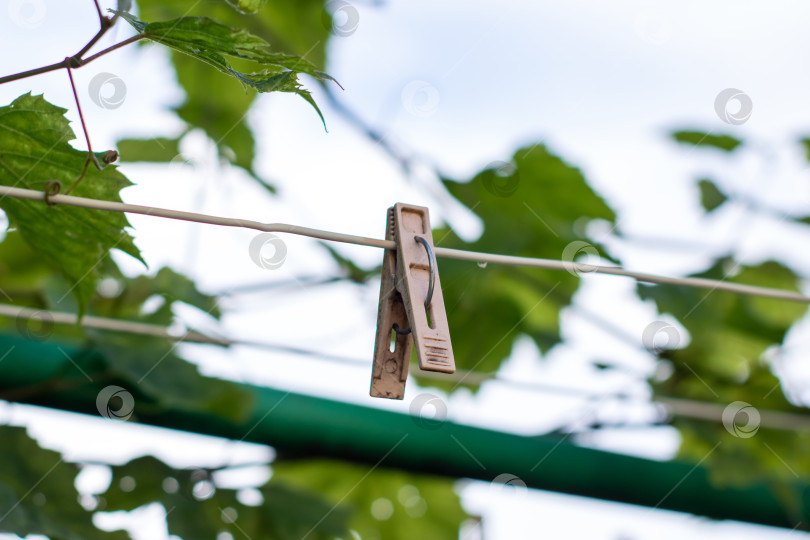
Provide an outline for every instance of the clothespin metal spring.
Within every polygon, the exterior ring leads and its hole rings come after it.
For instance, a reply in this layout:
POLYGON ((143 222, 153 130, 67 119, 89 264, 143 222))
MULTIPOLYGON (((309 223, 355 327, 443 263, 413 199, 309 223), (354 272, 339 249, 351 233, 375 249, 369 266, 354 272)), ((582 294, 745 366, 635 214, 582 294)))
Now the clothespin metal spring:
MULTIPOLYGON (((429 285, 428 290, 424 304, 426 312, 429 312, 432 301, 435 283, 435 274, 436 264, 434 252, 429 242, 424 237, 416 236, 415 240, 423 245, 427 251, 429 264, 429 285)), ((398 334, 411 334, 411 328, 403 329, 401 328, 395 323, 392 328, 398 334)))
POLYGON ((423 245, 427 251, 429 264, 429 285, 427 294, 424 305, 426 310, 429 310, 433 296, 435 283, 436 265, 435 256, 431 246, 427 239, 421 236, 415 236, 415 240, 423 245))

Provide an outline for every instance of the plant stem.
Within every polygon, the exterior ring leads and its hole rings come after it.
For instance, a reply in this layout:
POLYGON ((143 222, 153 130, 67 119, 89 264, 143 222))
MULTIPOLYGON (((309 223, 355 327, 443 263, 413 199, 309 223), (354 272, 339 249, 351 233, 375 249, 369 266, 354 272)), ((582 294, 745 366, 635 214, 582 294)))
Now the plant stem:
POLYGON ((146 34, 138 34, 127 39, 114 45, 95 54, 85 59, 80 59, 80 66, 86 65, 94 60, 119 48, 135 42, 145 38, 150 37, 146 34))
POLYGON ((101 28, 97 34, 73 57, 79 59, 90 50, 107 31, 111 26, 110 21, 111 20, 103 17, 102 18, 101 28))
POLYGON ((69 66, 75 68, 83 66, 100 57, 126 45, 148 37, 146 34, 139 34, 123 41, 99 52, 85 59, 83 59, 77 56, 69 57, 62 61, 50 65, 3 77, 0 77, 0 84, 6 83, 65 68, 69 66))
MULTIPOLYGON (((88 151, 92 154, 92 148, 89 136, 84 119, 78 96, 75 85, 72 75, 71 67, 67 64, 66 68, 69 78, 72 90, 77 107, 80 119, 88 147, 88 151)), ((66 61, 70 59, 66 59, 66 61)))
POLYGON ((100 6, 98 0, 93 0, 99 19, 100 29, 85 45, 79 52, 61 62, 3 77, 0 77, 0 84, 14 81, 60 69, 64 67, 68 69, 80 67, 118 48, 141 39, 146 35, 139 34, 101 51, 85 59, 83 57, 106 33, 115 23, 118 17, 117 13, 113 18, 104 16, 100 6))
POLYGON ((56 63, 46 66, 11 75, 0 78, 0 84, 14 81, 60 69, 65 67, 65 61, 61 61, 56 63))
POLYGON ((80 104, 73 77, 72 76, 72 71, 67 58, 66 60, 66 67, 75 101, 78 110, 80 121, 85 137, 88 149, 88 157, 80 175, 71 185, 66 192, 67 195, 74 188, 75 188, 83 178, 91 161, 93 161, 98 168, 101 168, 95 158, 90 140, 89 135, 80 104))
POLYGON ((94 0, 94 2, 101 24, 103 29, 105 18, 99 5, 98 0, 94 0))
POLYGON ((116 20, 104 16, 100 7, 98 0, 94 0, 99 19, 100 28, 96 35, 73 57, 80 60, 98 41, 114 24, 116 20))

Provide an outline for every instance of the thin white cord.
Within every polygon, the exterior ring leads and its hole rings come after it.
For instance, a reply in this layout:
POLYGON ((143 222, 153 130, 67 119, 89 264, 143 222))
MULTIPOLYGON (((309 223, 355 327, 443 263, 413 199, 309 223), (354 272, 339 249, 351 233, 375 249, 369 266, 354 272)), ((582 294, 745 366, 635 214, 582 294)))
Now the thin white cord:
MULTIPOLYGON (((236 345, 276 350, 289 353, 309 356, 320 359, 369 367, 370 362, 358 358, 340 357, 300 348, 246 340, 211 337, 191 330, 179 335, 162 326, 111 318, 84 316, 80 324, 85 327, 166 338, 173 341, 212 344, 223 346, 236 345)), ((629 399, 633 396, 595 393, 580 388, 506 379, 495 373, 484 373, 459 369, 453 374, 420 371, 418 376, 422 378, 478 385, 488 381, 494 381, 524 390, 579 396, 590 399, 629 399)), ((716 422, 721 421, 725 408, 723 404, 660 396, 655 396, 653 402, 664 406, 670 415, 716 422)), ((0 316, 7 316, 19 319, 34 320, 44 324, 76 324, 76 314, 27 308, 0 303, 0 316)), ((810 431, 810 417, 802 414, 760 409, 761 423, 764 427, 789 431, 810 431)))
MULTIPOLYGON (((810 303, 810 297, 797 292, 701 278, 678 278, 631 271, 619 267, 587 264, 547 259, 511 256, 435 247, 434 252, 437 257, 477 262, 561 270, 577 273, 597 273, 629 277, 645 283, 667 284, 726 291, 741 294, 810 303)), ((66 195, 51 195, 47 200, 51 203, 101 210, 132 213, 214 225, 252 229, 264 232, 274 232, 294 234, 325 240, 388 249, 396 249, 394 241, 351 235, 281 223, 264 224, 253 220, 225 218, 203 214, 84 198, 66 195)), ((32 200, 47 201, 45 192, 19 188, 0 186, 0 197, 12 197, 32 200)))
MULTIPOLYGON (((207 336, 195 331, 184 332, 180 335, 170 332, 168 328, 162 326, 138 322, 85 315, 80 322, 84 327, 165 338, 175 341, 184 341, 188 342, 214 344, 226 346, 231 345, 230 341, 207 336)), ((0 315, 22 319, 39 321, 43 327, 52 323, 67 324, 77 324, 77 315, 68 313, 45 310, 40 310, 11 305, 0 304, 0 315)))

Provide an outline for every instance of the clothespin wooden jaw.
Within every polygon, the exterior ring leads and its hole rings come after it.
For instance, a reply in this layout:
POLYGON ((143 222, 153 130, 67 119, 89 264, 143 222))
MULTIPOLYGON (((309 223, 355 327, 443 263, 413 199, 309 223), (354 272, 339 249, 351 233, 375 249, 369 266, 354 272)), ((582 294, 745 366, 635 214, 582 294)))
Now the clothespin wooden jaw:
POLYGON ((455 369, 449 330, 439 277, 433 249, 432 235, 427 208, 398 203, 388 210, 386 239, 395 240, 397 250, 385 250, 383 265, 374 358, 370 396, 403 399, 412 345, 415 341, 420 370, 454 373, 455 369))

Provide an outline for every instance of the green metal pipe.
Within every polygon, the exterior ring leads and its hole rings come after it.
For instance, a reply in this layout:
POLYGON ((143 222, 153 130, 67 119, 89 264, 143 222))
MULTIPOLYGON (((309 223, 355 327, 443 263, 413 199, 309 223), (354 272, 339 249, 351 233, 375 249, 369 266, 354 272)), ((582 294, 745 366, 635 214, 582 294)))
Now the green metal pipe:
MULTIPOLYGON (((240 385, 255 398, 250 418, 240 423, 230 423, 218 417, 190 411, 139 412, 136 404, 137 421, 147 424, 270 445, 285 457, 328 457, 418 472, 491 481, 500 474, 512 474, 532 488, 691 513, 718 519, 730 519, 790 528, 810 522, 810 511, 804 502, 799 515, 789 515, 765 486, 720 489, 711 485, 705 468, 681 462, 661 462, 575 446, 558 438, 522 436, 447 422, 430 421, 392 412, 263 387, 240 385)), ((95 400, 104 383, 90 383, 77 368, 91 372, 104 361, 96 352, 85 353, 73 347, 0 336, 0 389, 0 398, 83 413, 97 415, 95 400), (58 382, 69 380, 73 386, 60 389, 58 382)))

